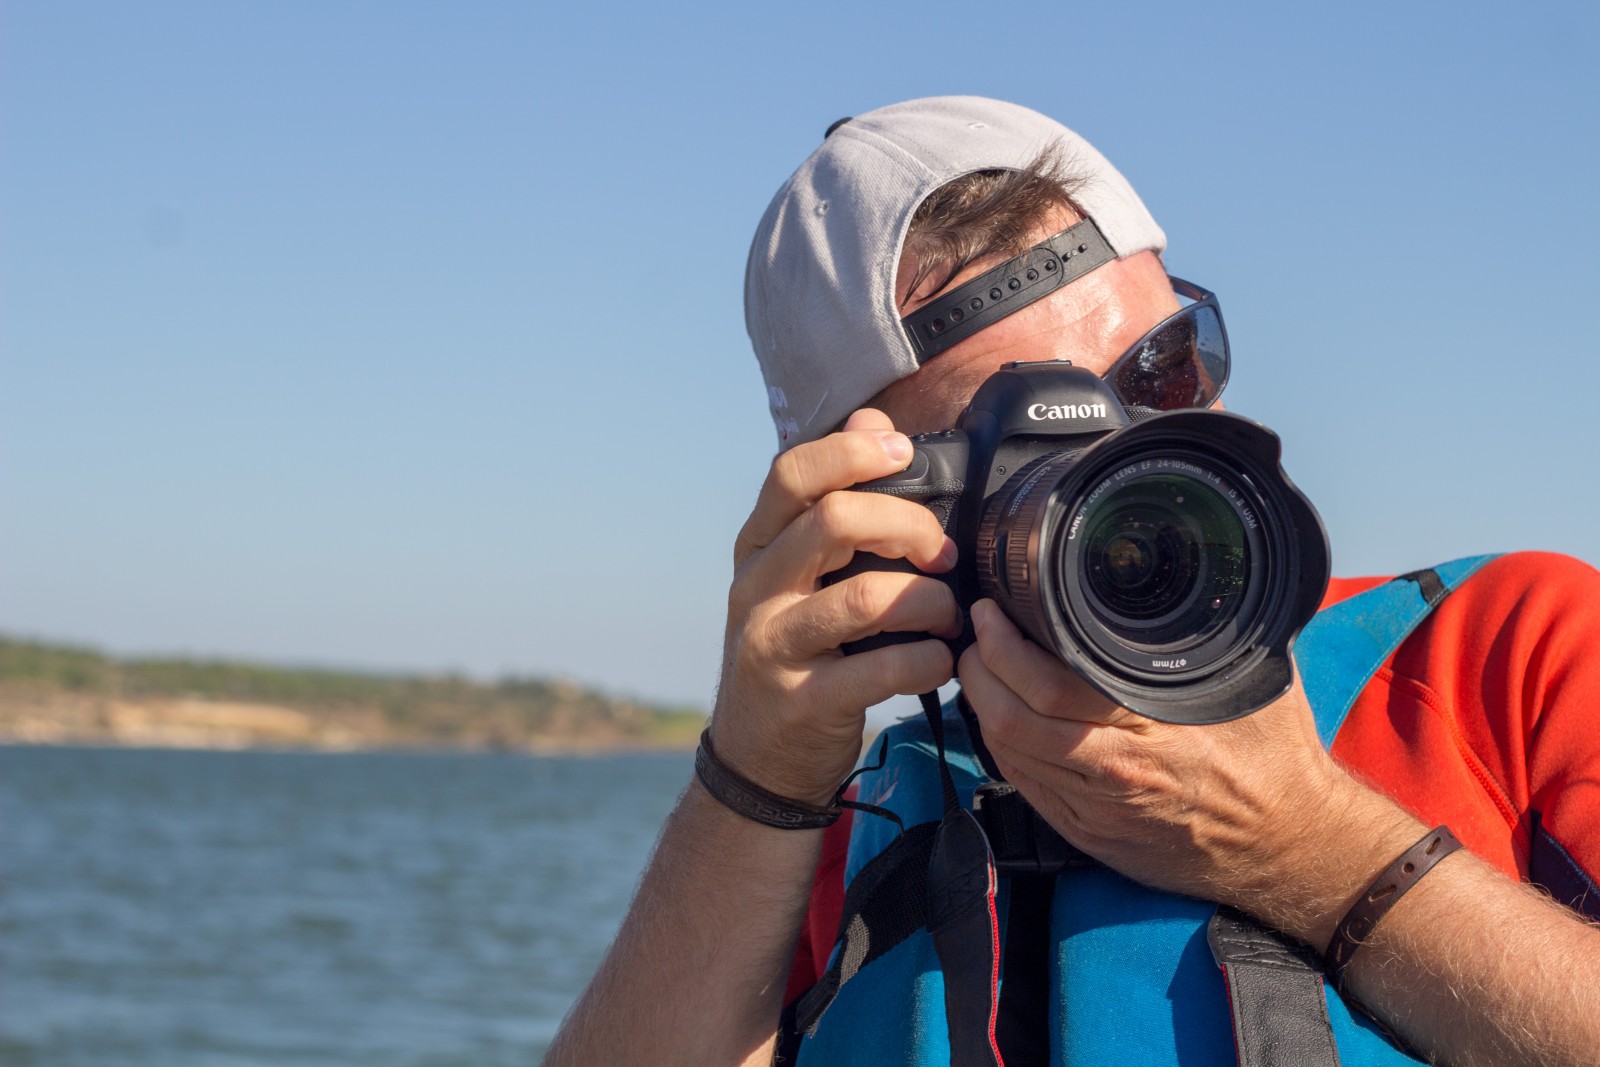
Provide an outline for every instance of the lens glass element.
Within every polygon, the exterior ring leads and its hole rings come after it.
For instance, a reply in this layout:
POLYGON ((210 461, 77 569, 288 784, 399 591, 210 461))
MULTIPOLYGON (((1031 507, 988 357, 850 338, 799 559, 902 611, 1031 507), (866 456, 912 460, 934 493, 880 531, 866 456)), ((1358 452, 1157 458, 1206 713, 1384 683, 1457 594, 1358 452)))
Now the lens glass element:
POLYGON ((1086 510, 1081 527, 1082 550, 1075 554, 1087 605, 1110 634, 1131 647, 1147 651, 1176 651, 1203 643, 1236 616, 1249 570, 1249 538, 1241 515, 1216 489, 1188 473, 1171 472, 1132 477, 1099 496, 1086 510))

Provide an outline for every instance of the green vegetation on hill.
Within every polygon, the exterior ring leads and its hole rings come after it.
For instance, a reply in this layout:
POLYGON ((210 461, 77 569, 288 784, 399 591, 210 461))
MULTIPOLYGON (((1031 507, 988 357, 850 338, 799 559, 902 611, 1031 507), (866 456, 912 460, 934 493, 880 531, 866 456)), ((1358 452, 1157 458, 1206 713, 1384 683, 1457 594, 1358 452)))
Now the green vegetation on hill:
POLYGON ((532 678, 509 678, 487 684, 456 676, 385 675, 344 670, 288 668, 218 660, 114 658, 92 650, 0 637, 0 727, 6 715, 40 714, 40 708, 138 706, 158 709, 177 702, 274 707, 302 713, 311 729, 336 726, 356 744, 425 744, 512 747, 561 745, 610 747, 631 744, 689 744, 705 720, 703 712, 692 708, 656 706, 607 696, 566 682, 532 678))

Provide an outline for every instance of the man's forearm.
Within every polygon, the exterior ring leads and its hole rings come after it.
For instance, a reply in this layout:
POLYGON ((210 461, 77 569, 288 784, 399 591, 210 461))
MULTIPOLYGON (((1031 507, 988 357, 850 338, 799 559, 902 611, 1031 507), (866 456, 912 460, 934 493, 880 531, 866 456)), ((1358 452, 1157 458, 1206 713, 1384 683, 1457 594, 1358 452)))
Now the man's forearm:
POLYGON ((627 1063, 718 1065, 769 1062, 785 982, 819 854, 822 831, 779 831, 744 819, 718 804, 695 780, 668 821, 617 938, 588 989, 569 1014, 545 1062, 551 1067, 627 1063))
MULTIPOLYGON (((932 639, 841 656, 842 643, 889 630, 955 636, 962 626, 950 586, 926 575, 951 569, 956 548, 930 510, 912 501, 845 490, 905 469, 914 447, 881 412, 865 409, 852 414, 842 431, 779 453, 735 545, 724 661, 711 728, 720 760, 739 775, 783 797, 814 805, 826 804, 859 756, 866 709, 896 695, 934 691, 951 677, 952 655, 943 641, 932 639), (922 574, 875 570, 826 585, 820 580, 861 552, 907 561, 922 574)), ((552 1065, 633 1063, 714 1065, 769 1062, 787 974, 821 849, 823 831, 779 830, 746 820, 718 804, 694 781, 669 820, 616 941, 591 985, 570 1014, 547 1060, 552 1065)))
MULTIPOLYGON (((1461 1067, 1480 1065, 1591 1065, 1600 1061, 1600 930, 1464 850, 1444 859, 1392 907, 1357 953, 1345 977, 1347 992, 1432 1062, 1461 1067)), ((1295 877, 1279 877, 1274 888, 1236 902, 1323 951, 1338 920, 1381 868, 1424 833, 1426 827, 1390 799, 1348 779, 1316 831, 1305 834, 1295 877)))
POLYGON ((1479 858, 1463 852, 1447 858, 1395 904, 1352 963, 1346 987, 1419 1050, 1452 1067, 1484 1065, 1590 1065, 1600 1061, 1600 932, 1534 889, 1512 881, 1479 858))

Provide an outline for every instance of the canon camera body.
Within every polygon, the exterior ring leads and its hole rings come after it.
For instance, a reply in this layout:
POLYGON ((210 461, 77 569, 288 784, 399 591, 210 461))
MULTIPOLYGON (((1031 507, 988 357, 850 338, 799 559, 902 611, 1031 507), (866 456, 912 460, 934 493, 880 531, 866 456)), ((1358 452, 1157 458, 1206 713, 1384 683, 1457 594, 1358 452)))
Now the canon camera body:
MULTIPOLYGON (((855 487, 916 500, 931 509, 961 551, 956 569, 940 578, 951 585, 965 616, 974 600, 991 596, 1030 639, 1057 655, 1109 698, 1154 720, 1193 724, 1225 721, 1258 709, 1284 693, 1292 683, 1291 643, 1319 606, 1329 577, 1329 548, 1320 517, 1280 468, 1280 439, 1263 425, 1225 411, 1124 409, 1102 379, 1065 361, 1009 363, 984 382, 954 429, 913 436, 914 458, 900 474, 855 487)), ((862 554, 831 578, 907 564, 862 554)), ((913 637, 883 634, 848 651, 913 637)), ((972 640, 969 620, 957 649, 972 640)))

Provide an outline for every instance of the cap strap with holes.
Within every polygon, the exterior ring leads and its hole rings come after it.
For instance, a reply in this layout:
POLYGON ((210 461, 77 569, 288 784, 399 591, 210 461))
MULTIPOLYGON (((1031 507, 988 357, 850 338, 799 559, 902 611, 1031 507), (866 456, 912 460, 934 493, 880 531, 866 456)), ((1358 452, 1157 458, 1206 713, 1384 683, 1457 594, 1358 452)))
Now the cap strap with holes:
POLYGON ((1116 257, 1094 220, 1087 219, 931 302, 901 320, 920 366, 973 333, 1027 306, 1116 257))

